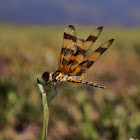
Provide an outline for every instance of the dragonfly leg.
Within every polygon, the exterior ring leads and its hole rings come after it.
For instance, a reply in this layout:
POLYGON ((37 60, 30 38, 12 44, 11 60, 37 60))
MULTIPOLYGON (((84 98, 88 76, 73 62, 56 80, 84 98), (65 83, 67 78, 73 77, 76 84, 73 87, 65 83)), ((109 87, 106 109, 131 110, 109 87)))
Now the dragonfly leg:
POLYGON ((50 92, 52 89, 52 85, 54 84, 51 84, 50 89, 45 92, 50 92))
POLYGON ((54 91, 53 95, 49 98, 47 102, 49 103, 57 94, 56 83, 53 83, 54 87, 54 91))

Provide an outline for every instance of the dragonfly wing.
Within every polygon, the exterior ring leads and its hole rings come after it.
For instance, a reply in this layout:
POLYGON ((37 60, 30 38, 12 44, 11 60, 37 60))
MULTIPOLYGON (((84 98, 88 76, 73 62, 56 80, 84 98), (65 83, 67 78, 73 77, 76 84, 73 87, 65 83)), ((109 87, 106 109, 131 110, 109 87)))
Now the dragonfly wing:
POLYGON ((77 48, 75 52, 75 53, 72 54, 72 55, 62 68, 62 71, 66 73, 68 73, 75 67, 83 61, 84 61, 84 60, 86 57, 86 53, 91 47, 95 42, 100 35, 102 31, 103 27, 98 27, 97 29, 92 32, 86 40, 85 42, 83 39, 78 39, 75 44, 75 48, 77 48))
POLYGON ((74 76, 83 76, 81 77, 85 76, 85 75, 87 71, 99 58, 111 45, 113 43, 114 39, 112 39, 106 42, 102 45, 96 50, 88 57, 82 62, 72 69, 70 73, 69 74, 69 75, 74 76))
POLYGON ((71 56, 73 54, 74 48, 74 44, 77 40, 76 33, 75 29, 73 25, 68 25, 65 30, 63 37, 63 46, 60 53, 58 63, 58 70, 62 70, 61 69, 63 66, 71 56))

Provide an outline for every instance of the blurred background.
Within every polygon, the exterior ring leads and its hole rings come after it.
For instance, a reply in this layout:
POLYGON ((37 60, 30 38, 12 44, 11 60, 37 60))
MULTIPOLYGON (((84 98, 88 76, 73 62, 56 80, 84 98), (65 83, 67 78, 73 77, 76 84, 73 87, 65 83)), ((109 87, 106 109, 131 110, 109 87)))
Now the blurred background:
MULTIPOLYGON (((61 84, 57 84, 57 88, 58 94, 49 105, 50 113, 50 117, 48 131, 48 140, 128 140, 130 137, 140 139, 140 1, 135 0, 131 1, 123 0, 114 1, 76 0, 67 1, 63 0, 58 1, 54 0, 1 0, 0 3, 0 140, 36 140, 40 139, 42 124, 42 102, 41 95, 36 82, 36 77, 45 71, 49 71, 53 72, 57 70, 58 57, 62 46, 63 33, 65 28, 68 24, 73 24, 76 28, 78 38, 82 38, 86 39, 93 30, 99 26, 104 26, 104 30, 92 49, 88 53, 92 52, 103 43, 108 40, 114 38, 114 42, 107 52, 90 68, 85 78, 86 80, 91 81, 105 85, 107 89, 101 89, 78 84, 65 83, 61 84)), ((50 92, 48 96, 52 96, 50 92)))

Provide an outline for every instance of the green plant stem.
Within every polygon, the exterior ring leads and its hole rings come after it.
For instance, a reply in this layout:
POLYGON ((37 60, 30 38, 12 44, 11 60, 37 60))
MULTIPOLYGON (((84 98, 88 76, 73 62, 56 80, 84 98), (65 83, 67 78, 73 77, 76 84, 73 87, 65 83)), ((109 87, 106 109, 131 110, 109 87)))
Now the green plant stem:
POLYGON ((49 119, 49 111, 47 102, 47 98, 46 93, 43 87, 43 86, 39 80, 38 78, 37 80, 38 86, 42 95, 43 110, 43 125, 41 137, 41 140, 46 140, 47 132, 48 125, 49 119))

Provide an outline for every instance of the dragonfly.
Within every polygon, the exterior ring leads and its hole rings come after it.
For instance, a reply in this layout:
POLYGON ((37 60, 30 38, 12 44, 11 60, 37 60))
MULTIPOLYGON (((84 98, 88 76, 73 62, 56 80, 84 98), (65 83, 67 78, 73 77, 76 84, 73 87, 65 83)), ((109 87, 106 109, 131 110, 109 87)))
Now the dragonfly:
POLYGON ((105 86, 92 82, 85 81, 84 78, 88 70, 99 58, 111 45, 113 43, 114 39, 111 39, 107 41, 103 44, 101 46, 88 56, 87 57, 87 52, 99 37, 103 29, 103 27, 101 26, 96 29, 90 34, 86 40, 85 40, 82 38, 77 39, 76 31, 74 26, 72 25, 68 25, 65 29, 63 37, 63 42, 62 49, 61 49, 58 61, 58 70, 53 73, 46 71, 42 74, 42 78, 44 82, 40 81, 37 79, 39 83, 44 84, 44 86, 49 85, 47 84, 51 83, 50 89, 47 91, 51 91, 52 87, 54 87, 54 92, 50 99, 47 101, 50 102, 57 94, 56 83, 60 82, 64 82, 66 81, 75 83, 79 83, 87 85, 104 89, 106 87, 105 86))

